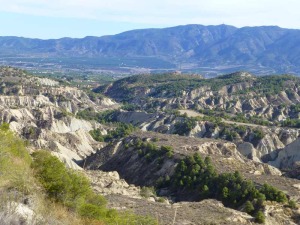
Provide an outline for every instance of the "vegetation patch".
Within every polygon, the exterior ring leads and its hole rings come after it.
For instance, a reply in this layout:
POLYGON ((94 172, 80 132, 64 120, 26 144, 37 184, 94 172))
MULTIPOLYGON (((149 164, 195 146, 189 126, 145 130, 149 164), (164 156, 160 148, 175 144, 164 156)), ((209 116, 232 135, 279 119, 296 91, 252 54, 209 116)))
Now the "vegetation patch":
POLYGON ((115 126, 116 124, 116 128, 112 130, 109 130, 107 134, 103 136, 100 129, 91 130, 90 133, 94 140, 101 142, 108 142, 126 137, 136 130, 137 128, 130 124, 122 123, 114 123, 115 126))
MULTIPOLYGON (((264 216, 262 212, 266 200, 271 201, 275 201, 279 203, 286 204, 288 203, 288 198, 284 193, 271 185, 265 184, 261 187, 256 186, 253 182, 242 177, 239 172, 217 174, 217 173, 209 157, 207 157, 203 160, 201 156, 197 152, 193 156, 189 156, 179 162, 176 167, 174 175, 170 178, 167 178, 159 184, 159 188, 168 187, 174 190, 178 195, 182 194, 186 195, 191 194, 198 196, 198 200, 210 198, 220 200, 225 206, 237 209, 243 208, 244 211, 255 217, 257 222, 262 223, 264 222, 264 216)), ((288 204, 293 205, 293 202, 288 204)))
POLYGON ((103 124, 112 122, 116 122, 117 120, 116 118, 118 111, 113 110, 109 110, 99 113, 101 112, 97 112, 92 108, 87 108, 87 109, 80 111, 76 114, 76 117, 80 119, 88 120, 92 121, 96 121, 103 124))
POLYGON ((20 201, 26 196, 35 195, 40 198, 38 202, 43 205, 37 206, 42 214, 37 217, 37 224, 48 224, 47 219, 50 215, 52 223, 56 220, 64 224, 86 225, 93 224, 99 224, 141 225, 153 225, 158 223, 153 218, 146 216, 139 216, 128 211, 119 212, 113 209, 106 208, 106 198, 93 192, 89 181, 81 172, 66 168, 64 164, 57 157, 53 156, 48 151, 38 151, 33 153, 32 158, 26 148, 25 142, 15 136, 9 129, 9 124, 2 124, 0 127, 0 183, 1 197, 0 210, 5 211, 7 206, 12 201, 17 201, 16 196, 20 196, 20 201), (15 196, 10 199, 11 193, 15 196), (43 198, 46 194, 46 199, 43 198))
POLYGON ((80 172, 67 169, 62 162, 48 152, 44 151, 38 151, 33 154, 33 159, 32 168, 34 169, 36 176, 44 188, 49 198, 62 204, 72 210, 76 211, 81 217, 90 219, 103 221, 106 224, 148 224, 157 224, 152 218, 148 217, 138 216, 128 212, 119 213, 115 210, 106 208, 106 201, 103 196, 95 194, 92 190, 88 179, 82 174, 80 172))

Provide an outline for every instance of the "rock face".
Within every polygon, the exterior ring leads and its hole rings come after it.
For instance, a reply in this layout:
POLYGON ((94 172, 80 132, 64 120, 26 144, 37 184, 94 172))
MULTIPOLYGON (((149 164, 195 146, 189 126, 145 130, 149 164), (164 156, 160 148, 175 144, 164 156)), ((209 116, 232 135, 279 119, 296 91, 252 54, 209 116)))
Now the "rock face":
POLYGON ((36 213, 29 206, 22 203, 13 202, 9 202, 7 206, 3 208, 1 208, 0 217, 0 224, 17 224, 15 225, 21 224, 28 225, 35 224, 36 222, 40 222, 42 221, 38 221, 36 213))
POLYGON ((109 195, 116 194, 125 196, 129 196, 132 198, 137 198, 141 199, 142 198, 140 194, 140 187, 137 187, 133 185, 129 185, 125 180, 120 178, 118 172, 114 171, 110 172, 96 171, 85 170, 84 172, 87 174, 90 179, 93 189, 98 193, 104 195, 109 195))
MULTIPOLYGON (((60 158, 68 161, 73 160, 77 161, 82 159, 96 150, 103 146, 103 145, 93 140, 89 133, 90 130, 97 128, 103 129, 100 124, 88 122, 83 120, 77 119, 73 116, 69 115, 61 116, 61 118, 56 117, 62 113, 60 109, 50 104, 42 108, 38 107, 27 107, 16 109, 8 109, 1 106, 0 113, 0 121, 3 122, 9 123, 11 129, 28 140, 38 149, 50 149, 56 152, 55 154, 60 158)), ((71 162, 66 164, 70 164, 71 162)))
POLYGON ((299 221, 298 220, 292 221, 290 218, 290 216, 294 214, 292 210, 290 209, 286 209, 279 205, 279 204, 272 202, 267 202, 265 208, 264 214, 266 218, 266 222, 265 223, 266 225, 283 224, 295 225, 299 224, 299 221))
POLYGON ((199 76, 169 75, 154 76, 154 78, 150 78, 145 75, 137 76, 133 78, 126 78, 117 81, 103 90, 103 93, 115 99, 136 104, 143 110, 152 109, 167 110, 180 108, 185 109, 202 109, 220 111, 234 114, 241 113, 247 116, 257 116, 260 118, 275 121, 282 121, 288 118, 298 118, 298 108, 293 106, 300 102, 300 79, 292 76, 274 76, 256 77, 246 72, 240 72, 209 79, 203 79, 199 76))
POLYGON ((294 176, 299 177, 300 173, 299 175, 300 150, 299 152, 300 144, 300 139, 297 139, 297 140, 288 145, 284 148, 279 150, 278 153, 278 154, 274 161, 270 161, 269 163, 274 166, 281 169, 285 170, 289 170, 293 169, 294 171, 293 177, 294 176))
POLYGON ((244 142, 246 143, 242 143, 238 145, 238 149, 240 153, 248 158, 249 158, 255 161, 261 161, 257 158, 256 151, 256 150, 252 144, 250 143, 244 142))
MULTIPOLYGON (((227 127, 223 125, 218 125, 208 121, 197 121, 194 128, 186 135, 190 137, 204 138, 223 139, 227 139, 224 130, 232 129, 232 127, 237 126, 237 131, 239 126, 243 126, 245 130, 242 134, 235 132, 237 136, 232 142, 236 144, 239 152, 246 157, 255 161, 261 161, 266 162, 275 160, 278 154, 278 150, 283 148, 297 139, 300 133, 299 129, 269 127, 252 124, 247 124, 241 123, 235 124, 232 122, 228 121, 224 121, 224 125, 228 122, 227 127), (257 129, 261 129, 265 135, 261 139, 257 140, 253 138, 253 132, 257 129)), ((175 132, 175 123, 182 121, 183 117, 177 116, 171 114, 163 113, 130 112, 120 111, 116 117, 119 122, 131 123, 144 131, 153 131, 161 133, 171 134, 175 132)), ((184 110, 184 112, 194 113, 192 110, 184 110)), ((201 114, 196 114, 193 116, 198 116, 201 114)))
POLYGON ((10 128, 18 134, 26 139, 37 149, 49 149, 54 152, 53 154, 57 156, 69 166, 73 168, 80 168, 73 162, 81 160, 103 146, 103 143, 95 142, 88 132, 93 129, 100 129, 105 133, 106 131, 101 124, 94 122, 90 122, 76 118, 75 114, 80 110, 90 107, 100 111, 119 106, 108 98, 97 99, 93 102, 86 93, 76 88, 66 86, 66 87, 59 86, 59 83, 50 79, 38 78, 24 74, 13 69, 7 68, 3 68, 0 86, 2 87, 0 97, 0 123, 6 122, 10 124, 10 128))

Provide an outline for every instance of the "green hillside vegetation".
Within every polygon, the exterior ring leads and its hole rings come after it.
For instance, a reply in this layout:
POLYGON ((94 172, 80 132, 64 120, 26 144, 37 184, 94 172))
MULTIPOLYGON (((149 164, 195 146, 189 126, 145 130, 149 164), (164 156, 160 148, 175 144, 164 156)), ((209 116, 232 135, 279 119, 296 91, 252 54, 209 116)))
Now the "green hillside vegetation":
POLYGON ((145 158, 147 163, 157 163, 157 167, 158 171, 164 160, 168 159, 172 159, 178 162, 174 173, 171 177, 167 176, 163 179, 158 179, 156 188, 168 188, 177 194, 177 196, 190 196, 188 195, 198 196, 198 200, 210 198, 216 199, 222 202, 225 206, 237 209, 243 208, 244 211, 255 217, 257 222, 262 223, 264 222, 264 217, 262 213, 266 200, 273 201, 283 204, 292 208, 296 205, 292 201, 288 201, 288 197, 283 192, 272 186, 267 184, 260 186, 255 185, 252 181, 246 179, 237 171, 233 173, 224 173, 218 174, 215 169, 209 156, 204 159, 197 153, 178 161, 177 159, 173 158, 173 149, 169 146, 164 146, 158 147, 155 143, 144 141, 137 139, 130 144, 125 145, 126 149, 131 147, 138 153, 139 157, 145 158))
POLYGON ((103 136, 100 129, 91 130, 90 133, 94 140, 101 142, 108 142, 126 137, 136 130, 137 128, 130 124, 120 123, 114 123, 115 127, 116 125, 115 129, 109 130, 107 134, 103 136))
POLYGON ((108 142, 128 136, 130 134, 137 129, 137 128, 130 124, 123 123, 117 122, 117 121, 116 117, 118 112, 119 111, 109 110, 102 112, 96 112, 91 108, 89 108, 78 112, 76 116, 81 119, 88 120, 93 120, 98 122, 102 124, 108 124, 113 125, 113 129, 109 130, 107 134, 103 135, 100 129, 95 129, 90 131, 90 133, 94 140, 101 142, 108 142))
POLYGON ((84 175, 79 172, 66 168, 63 163, 46 151, 34 152, 32 167, 34 169, 36 176, 44 188, 48 196, 53 200, 62 204, 70 209, 78 213, 81 217, 90 219, 91 220, 99 220, 107 224, 147 224, 157 224, 154 220, 149 217, 138 216, 128 212, 119 213, 115 210, 106 208, 106 201, 103 196, 95 194, 92 190, 89 181, 84 175))
MULTIPOLYGON (((218 91, 224 86, 247 82, 253 84, 245 90, 241 91, 237 91, 232 94, 243 96, 250 92, 254 92, 257 95, 261 95, 268 96, 279 93, 287 90, 287 86, 294 86, 295 84, 299 84, 299 78, 291 75, 283 75, 255 77, 244 77, 236 73, 226 75, 220 76, 215 78, 205 79, 198 75, 161 74, 145 75, 138 75, 125 78, 115 81, 112 86, 108 91, 108 94, 116 98, 126 102, 129 102, 137 97, 139 90, 156 88, 149 94, 149 97, 180 97, 184 93, 204 86, 208 87, 213 91, 218 91)), ((96 92, 106 92, 106 87, 102 86, 94 90, 96 92)))
POLYGON ((93 224, 97 225, 106 224, 123 224, 125 225, 156 224, 155 220, 146 216, 139 216, 127 211, 120 212, 106 207, 106 199, 102 196, 94 193, 91 188, 90 182, 81 172, 66 168, 65 165, 47 151, 37 151, 30 155, 27 150, 24 141, 16 137, 9 129, 9 124, 3 124, 0 128, 0 174, 0 183, 1 199, 0 208, 2 211, 6 210, 7 204, 11 201, 21 201, 25 198, 33 198, 38 199, 37 211, 35 211, 43 221, 35 222, 46 223, 47 218, 51 217, 51 220, 57 220, 64 224, 87 225, 93 224))
POLYGON ((281 125, 284 127, 289 127, 300 128, 300 119, 293 119, 287 118, 287 119, 281 122, 281 125))
MULTIPOLYGON (((195 192, 199 197, 199 199, 212 198, 222 201, 225 206, 237 209, 245 205, 245 211, 254 216, 258 215, 261 217, 260 211, 263 210, 265 200, 274 201, 284 204, 288 203, 288 198, 284 193, 271 185, 265 184, 261 187, 257 187, 253 182, 242 177, 240 173, 236 171, 235 173, 229 173, 217 174, 215 169, 209 157, 207 157, 203 160, 201 156, 197 152, 192 156, 190 156, 180 161, 176 167, 174 175, 163 182, 162 186, 169 186, 178 192, 195 192)), ((257 222, 263 222, 260 217, 257 222)))
POLYGON ((107 123, 116 122, 116 112, 118 112, 113 110, 109 110, 102 112, 97 112, 92 108, 87 108, 87 109, 80 111, 76 114, 76 117, 80 119, 88 120, 92 121, 96 121, 103 124, 107 123))
POLYGON ((210 198, 219 200, 227 207, 242 210, 255 217, 257 222, 262 223, 264 222, 264 216, 262 212, 264 209, 265 201, 274 201, 291 208, 295 207, 295 203, 289 200, 285 193, 270 185, 266 184, 259 186, 251 181, 246 179, 237 171, 233 173, 222 173, 218 174, 210 158, 205 156, 204 160, 199 153, 180 159, 174 157, 174 153, 172 147, 168 146, 157 146, 154 142, 144 141, 138 138, 129 144, 125 144, 125 148, 132 148, 132 150, 136 151, 139 157, 145 159, 145 163, 157 164, 156 170, 160 170, 162 165, 165 160, 173 160, 177 162, 173 176, 167 176, 163 179, 159 178, 156 184, 156 189, 167 188, 176 196, 191 196, 195 199, 201 200, 210 198))
POLYGON ((9 124, 3 124, 0 128, 0 175, 0 188, 6 190, 15 189, 21 193, 27 194, 31 192, 34 188, 31 184, 33 180, 32 173, 30 167, 32 159, 26 149, 25 144, 21 139, 15 138, 13 134, 9 129, 9 124))

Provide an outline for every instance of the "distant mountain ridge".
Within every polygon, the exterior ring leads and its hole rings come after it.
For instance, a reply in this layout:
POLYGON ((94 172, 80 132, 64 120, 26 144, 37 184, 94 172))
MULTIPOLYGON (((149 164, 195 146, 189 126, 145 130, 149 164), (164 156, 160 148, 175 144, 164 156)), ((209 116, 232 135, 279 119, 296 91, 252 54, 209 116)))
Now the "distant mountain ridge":
POLYGON ((86 57, 152 57, 162 59, 175 64, 193 68, 204 66, 215 67, 223 67, 235 65, 243 67, 264 67, 273 69, 277 73, 300 73, 300 30, 292 29, 286 29, 275 26, 247 27, 239 28, 226 25, 211 26, 195 25, 185 25, 160 29, 146 29, 129 31, 115 35, 98 37, 86 37, 81 39, 67 38, 45 40, 16 37, 0 37, 0 55, 18 55, 22 56, 26 55, 35 56, 43 55, 65 57, 75 57, 79 56, 86 57))

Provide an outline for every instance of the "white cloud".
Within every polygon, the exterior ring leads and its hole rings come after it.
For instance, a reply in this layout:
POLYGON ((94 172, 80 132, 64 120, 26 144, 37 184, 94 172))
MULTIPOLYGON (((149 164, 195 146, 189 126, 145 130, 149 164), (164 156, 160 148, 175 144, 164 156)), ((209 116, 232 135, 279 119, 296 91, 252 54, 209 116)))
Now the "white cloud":
POLYGON ((224 23, 239 26, 252 25, 279 25, 285 27, 293 27, 300 28, 300 14, 297 12, 300 7, 300 2, 297 0, 276 1, 272 0, 186 0, 150 0, 60 0, 0 0, 0 11, 20 13, 34 15, 56 17, 79 18, 86 18, 104 21, 118 21, 134 23, 165 25, 186 24, 190 23, 207 24, 217 24, 224 23))

